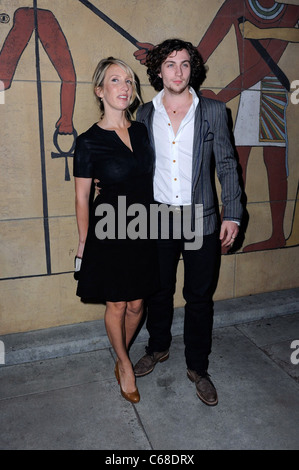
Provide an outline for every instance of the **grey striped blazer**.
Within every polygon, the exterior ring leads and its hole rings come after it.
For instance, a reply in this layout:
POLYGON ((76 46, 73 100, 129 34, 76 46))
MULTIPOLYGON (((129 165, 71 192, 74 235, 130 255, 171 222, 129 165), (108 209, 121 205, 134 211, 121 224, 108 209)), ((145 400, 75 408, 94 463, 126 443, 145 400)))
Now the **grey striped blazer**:
MULTIPOLYGON (((194 227, 195 204, 203 204, 203 234, 207 235, 212 233, 218 228, 219 212, 213 189, 213 177, 212 166, 214 160, 218 178, 221 185, 221 198, 224 210, 223 215, 223 220, 232 220, 240 222, 242 215, 241 192, 237 170, 237 164, 231 143, 227 120, 227 114, 225 104, 219 101, 206 98, 200 96, 198 105, 195 111, 192 174, 192 219, 194 227)), ((153 128, 154 105, 150 102, 143 105, 138 109, 137 120, 144 123, 148 130, 150 141, 155 150, 153 128)))

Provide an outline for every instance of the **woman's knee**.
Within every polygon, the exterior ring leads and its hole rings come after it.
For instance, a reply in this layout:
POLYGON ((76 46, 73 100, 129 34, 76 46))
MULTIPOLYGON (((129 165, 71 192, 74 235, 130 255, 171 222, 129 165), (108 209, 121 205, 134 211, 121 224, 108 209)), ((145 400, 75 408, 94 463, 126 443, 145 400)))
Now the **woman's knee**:
POLYGON ((143 310, 143 300, 135 300, 133 301, 127 302, 127 313, 136 315, 140 314, 143 310))
POLYGON ((122 316, 125 314, 126 308, 126 302, 107 302, 106 305, 106 314, 110 314, 109 313, 116 316, 122 316))

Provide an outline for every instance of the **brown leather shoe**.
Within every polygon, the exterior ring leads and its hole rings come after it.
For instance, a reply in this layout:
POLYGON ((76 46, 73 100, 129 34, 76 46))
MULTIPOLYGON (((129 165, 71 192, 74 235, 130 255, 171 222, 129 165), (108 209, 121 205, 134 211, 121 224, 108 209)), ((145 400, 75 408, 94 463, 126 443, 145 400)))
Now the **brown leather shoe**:
POLYGON ((214 406, 218 404, 218 399, 217 392, 214 386, 207 373, 203 376, 201 376, 195 371, 187 369, 187 375, 190 380, 195 383, 198 397, 208 406, 214 406))
POLYGON ((116 362, 115 370, 114 370, 116 378, 120 387, 120 391, 122 396, 128 401, 132 403, 138 403, 140 400, 140 395, 137 387, 133 392, 126 392, 122 389, 120 381, 120 376, 119 371, 118 362, 116 362))
POLYGON ((169 357, 169 350, 165 350, 167 351, 159 352, 155 352, 151 354, 147 354, 142 357, 136 364, 133 369, 136 377, 141 377, 146 375, 153 371, 154 368, 157 363, 166 361, 169 357))

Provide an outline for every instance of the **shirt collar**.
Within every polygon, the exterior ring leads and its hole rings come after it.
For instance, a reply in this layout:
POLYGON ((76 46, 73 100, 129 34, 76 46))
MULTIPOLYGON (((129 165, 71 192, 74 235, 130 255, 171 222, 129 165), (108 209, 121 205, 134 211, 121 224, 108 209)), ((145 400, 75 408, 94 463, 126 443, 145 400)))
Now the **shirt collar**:
MULTIPOLYGON (((164 90, 162 90, 152 99, 153 105, 156 111, 160 111, 160 112, 164 110, 163 100, 164 94, 164 90)), ((194 108, 195 109, 198 104, 199 100, 199 99, 196 93, 192 87, 189 87, 189 91, 191 94, 193 98, 193 102, 192 105, 194 108)))

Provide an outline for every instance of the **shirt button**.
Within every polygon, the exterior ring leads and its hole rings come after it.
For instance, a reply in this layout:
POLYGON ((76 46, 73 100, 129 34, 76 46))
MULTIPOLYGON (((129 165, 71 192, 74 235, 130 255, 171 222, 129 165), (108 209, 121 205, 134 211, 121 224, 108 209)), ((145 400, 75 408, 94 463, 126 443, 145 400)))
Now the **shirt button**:
POLYGON ((173 160, 173 163, 177 162, 175 161, 177 160, 173 160))
POLYGON ((174 178, 174 181, 177 181, 177 178, 174 178))
POLYGON ((175 144, 175 141, 171 142, 174 144, 175 144))

